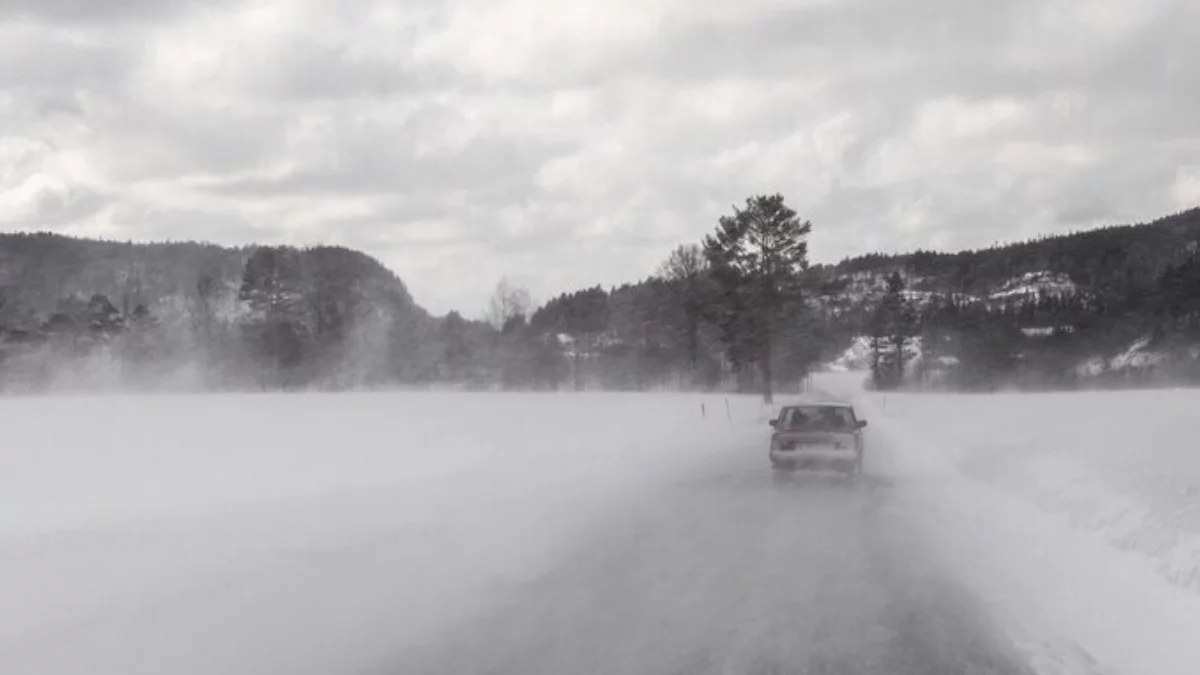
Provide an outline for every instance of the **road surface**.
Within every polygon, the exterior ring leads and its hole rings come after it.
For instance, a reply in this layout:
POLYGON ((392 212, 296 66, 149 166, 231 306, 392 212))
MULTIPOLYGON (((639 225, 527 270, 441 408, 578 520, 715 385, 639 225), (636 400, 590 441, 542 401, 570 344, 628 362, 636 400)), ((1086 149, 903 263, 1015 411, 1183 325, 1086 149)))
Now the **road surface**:
POLYGON ((492 609, 434 642, 401 654, 384 672, 403 674, 577 675, 834 674, 943 675, 1023 674, 1030 672, 981 604, 959 588, 923 545, 919 515, 907 508, 885 476, 875 473, 854 486, 834 477, 803 478, 783 485, 772 480, 763 455, 748 450, 675 482, 586 537, 560 565, 518 589, 492 609))

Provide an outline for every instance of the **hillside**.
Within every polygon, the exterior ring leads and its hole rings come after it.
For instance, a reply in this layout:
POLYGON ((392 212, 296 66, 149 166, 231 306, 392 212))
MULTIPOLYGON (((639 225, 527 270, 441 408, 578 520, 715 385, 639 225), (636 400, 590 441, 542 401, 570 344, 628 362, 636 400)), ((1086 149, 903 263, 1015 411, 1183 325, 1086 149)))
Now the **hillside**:
MULTIPOLYGON (((960 387, 1022 386, 1053 387, 1092 385, 1190 383, 1200 378, 1197 350, 1200 346, 1200 270, 1197 254, 1200 243, 1200 208, 1144 224, 1112 227, 979 250, 954 253, 917 252, 898 256, 867 255, 816 269, 827 285, 858 311, 849 320, 866 333, 886 276, 898 272, 908 285, 905 295, 919 316, 920 332, 913 340, 918 353, 911 363, 916 369, 931 368, 939 378, 957 372, 960 387), (974 363, 977 373, 965 375, 974 363)), ((862 341, 834 360, 835 367, 865 366, 862 341)))
MULTIPOLYGON (((62 298, 100 293, 110 298, 127 298, 131 302, 152 304, 184 304, 197 293, 197 282, 207 276, 223 288, 236 289, 241 285, 246 264, 259 246, 229 248, 198 242, 139 243, 81 239, 46 233, 0 234, 0 288, 17 289, 22 299, 40 311, 50 311, 62 298)), ((384 279, 405 303, 416 306, 403 282, 391 271, 366 254, 337 247, 313 247, 299 252, 314 260, 323 255, 339 255, 337 265, 348 277, 384 279)))
POLYGON ((992 295, 1026 276, 1049 276, 1089 293, 1119 292, 1131 283, 1151 283, 1159 278, 1169 266, 1181 264, 1195 254, 1200 246, 1200 207, 1143 224, 1114 226, 981 249, 949 253, 922 251, 899 255, 871 254, 848 259, 834 265, 816 266, 817 270, 842 278, 879 279, 895 269, 907 274, 912 290, 941 293, 960 293, 980 297, 992 295))
MULTIPOLYGON (((865 337, 876 319, 888 276, 897 272, 907 285, 902 295, 916 316, 908 374, 913 383, 967 389, 1007 387, 1058 388, 1200 382, 1200 261, 1200 208, 1144 224, 1117 226, 958 253, 921 251, 900 255, 872 254, 811 268, 804 299, 806 310, 787 322, 782 332, 776 369, 784 386, 800 382, 804 373, 825 363, 836 369, 866 368, 870 361, 865 337)), ((647 362, 679 374, 694 386, 753 386, 732 371, 720 332, 708 311, 712 289, 685 290, 686 282, 661 276, 607 291, 597 288, 560 295, 534 314, 533 325, 543 330, 563 330, 590 337, 594 360, 607 364, 600 370, 625 381, 647 362), (690 315, 685 306, 688 296, 698 311, 690 315)))
POLYGON ((226 248, 200 243, 141 244, 88 240, 41 233, 0 235, 0 386, 9 389, 148 387, 358 386, 378 382, 435 379, 438 358, 426 353, 436 326, 396 275, 368 255, 342 248, 226 248))
MULTIPOLYGON (((681 276, 668 268, 642 281, 608 289, 597 287, 561 294, 540 307, 528 307, 518 292, 489 323, 468 320, 456 313, 436 319, 419 307, 397 275, 364 253, 333 247, 221 247, 199 243, 141 244, 84 240, 48 234, 0 235, 0 390, 33 390, 64 387, 323 388, 405 385, 532 389, 753 389, 757 373, 737 363, 736 334, 721 326, 715 287, 697 258, 693 271, 681 276)), ((802 299, 780 325, 773 371, 783 387, 797 386, 815 367, 863 368, 872 361, 866 337, 876 328, 887 278, 895 272, 903 279, 902 301, 915 316, 907 371, 910 384, 968 389, 1011 387, 1051 388, 1200 382, 1200 208, 1139 225, 1126 225, 959 253, 873 254, 809 268, 802 299)), ((674 251, 696 255, 695 246, 674 251)))

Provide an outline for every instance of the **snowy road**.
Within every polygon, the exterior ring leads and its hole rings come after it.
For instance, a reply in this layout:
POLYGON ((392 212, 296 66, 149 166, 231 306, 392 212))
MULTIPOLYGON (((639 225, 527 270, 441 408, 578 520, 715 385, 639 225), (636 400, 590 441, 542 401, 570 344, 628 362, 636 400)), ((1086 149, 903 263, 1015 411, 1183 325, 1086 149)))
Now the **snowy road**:
POLYGON ((956 587, 927 554, 914 519, 885 480, 873 479, 855 487, 836 477, 805 478, 774 485, 760 456, 732 457, 720 470, 685 477, 657 496, 634 506, 587 540, 554 569, 516 591, 495 608, 429 646, 403 655, 387 673, 587 674, 864 673, 907 675, 1029 673, 974 600, 956 587))
POLYGON ((854 395, 867 427, 867 479, 856 487, 829 477, 776 485, 768 474, 764 409, 754 397, 588 394, 568 396, 408 393, 8 399, 0 408, 0 589, 0 673, 7 675, 208 675, 215 672, 260 675, 536 674, 873 673, 887 674, 1194 675, 1200 672, 1200 592, 1200 464, 1193 450, 1199 392, 1003 396, 854 395))

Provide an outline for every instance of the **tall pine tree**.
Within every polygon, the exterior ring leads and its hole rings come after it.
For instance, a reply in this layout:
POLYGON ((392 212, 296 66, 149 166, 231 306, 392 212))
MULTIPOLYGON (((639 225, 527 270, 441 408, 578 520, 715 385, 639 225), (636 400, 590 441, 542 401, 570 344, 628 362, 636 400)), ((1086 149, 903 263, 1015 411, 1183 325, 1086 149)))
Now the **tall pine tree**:
POLYGON ((877 389, 897 388, 903 384, 907 366, 913 355, 913 342, 920 329, 915 309, 906 297, 906 283, 898 272, 893 271, 887 278, 885 292, 877 308, 870 327, 872 354, 872 373, 877 389))
POLYGON ((721 217, 716 232, 704 239, 704 252, 722 293, 717 301, 721 308, 720 319, 728 353, 737 366, 758 365, 763 395, 768 404, 773 401, 775 341, 784 309, 797 302, 801 293, 801 280, 808 267, 808 238, 813 224, 799 218, 796 212, 787 206, 781 194, 748 198, 744 209, 734 208, 734 215, 721 217))

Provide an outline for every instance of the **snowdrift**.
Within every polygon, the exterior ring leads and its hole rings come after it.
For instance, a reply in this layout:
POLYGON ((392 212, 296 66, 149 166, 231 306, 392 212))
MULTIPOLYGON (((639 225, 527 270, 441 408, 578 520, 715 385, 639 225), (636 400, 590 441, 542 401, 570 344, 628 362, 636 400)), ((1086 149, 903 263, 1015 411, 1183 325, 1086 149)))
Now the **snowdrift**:
POLYGON ((972 397, 932 396, 923 399, 898 396, 889 397, 890 416, 926 430, 952 449, 954 466, 971 478, 1003 488, 1041 509, 1066 519, 1074 528, 1097 535, 1113 548, 1135 552, 1153 562, 1162 579, 1200 594, 1200 453, 1196 452, 1195 410, 1200 410, 1200 392, 1184 390, 972 397))
POLYGON ((1200 617, 1200 454, 1195 451, 1195 410, 1200 409, 1200 391, 1129 391, 1091 393, 963 396, 865 393, 856 398, 871 423, 870 441, 876 449, 875 465, 914 508, 921 508, 930 544, 941 551, 949 570, 1004 617, 1015 642, 1024 645, 1040 674, 1186 674, 1200 672, 1200 649, 1191 633, 1200 617))

